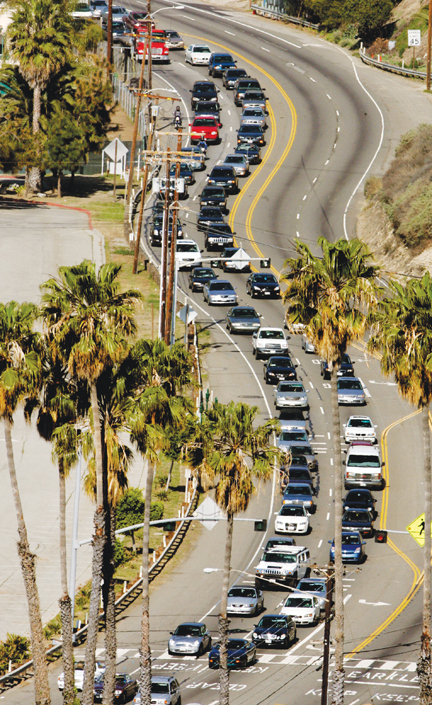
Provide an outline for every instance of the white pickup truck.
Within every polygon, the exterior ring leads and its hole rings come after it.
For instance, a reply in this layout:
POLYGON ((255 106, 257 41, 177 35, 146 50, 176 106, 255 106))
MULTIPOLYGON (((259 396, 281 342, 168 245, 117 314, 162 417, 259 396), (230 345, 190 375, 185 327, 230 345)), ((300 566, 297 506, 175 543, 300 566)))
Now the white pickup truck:
POLYGON ((268 357, 274 355, 283 355, 288 353, 288 343, 282 328, 261 327, 252 337, 252 351, 257 360, 263 357, 268 357))

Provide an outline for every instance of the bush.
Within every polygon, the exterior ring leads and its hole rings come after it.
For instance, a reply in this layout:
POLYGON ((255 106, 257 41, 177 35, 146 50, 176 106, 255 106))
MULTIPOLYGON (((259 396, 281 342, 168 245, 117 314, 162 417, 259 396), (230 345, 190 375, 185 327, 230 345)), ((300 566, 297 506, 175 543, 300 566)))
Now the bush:
POLYGON ((60 633, 62 628, 61 615, 59 614, 48 622, 46 626, 43 629, 44 636, 48 641, 52 636, 60 633))
POLYGON ((29 659, 30 655, 30 642, 28 638, 8 633, 5 641, 0 643, 0 672, 4 674, 8 670, 10 660, 14 666, 15 666, 29 659))
POLYGON ((159 520, 163 518, 164 510, 164 506, 162 501, 158 501, 156 502, 152 502, 151 504, 150 515, 150 520, 153 521, 159 520))
POLYGON ((125 548, 120 540, 116 538, 114 547, 113 556, 114 564, 116 568, 123 564, 127 558, 127 554, 125 548))
POLYGON ((367 180, 365 184, 364 191, 365 199, 370 200, 379 194, 382 188, 382 181, 380 177, 375 176, 371 176, 367 180))

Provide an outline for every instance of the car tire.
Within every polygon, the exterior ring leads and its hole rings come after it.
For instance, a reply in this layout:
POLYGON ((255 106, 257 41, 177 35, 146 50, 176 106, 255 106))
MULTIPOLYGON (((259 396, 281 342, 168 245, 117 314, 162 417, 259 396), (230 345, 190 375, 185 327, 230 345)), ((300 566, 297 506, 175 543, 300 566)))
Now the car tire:
POLYGON ((258 590, 263 590, 263 585, 262 581, 258 578, 256 578, 255 581, 255 588, 258 590))
POLYGON ((172 651, 168 648, 168 654, 170 655, 174 655, 172 651))
POLYGON ((200 644, 197 654, 197 659, 201 657, 203 655, 203 651, 202 644, 200 644))

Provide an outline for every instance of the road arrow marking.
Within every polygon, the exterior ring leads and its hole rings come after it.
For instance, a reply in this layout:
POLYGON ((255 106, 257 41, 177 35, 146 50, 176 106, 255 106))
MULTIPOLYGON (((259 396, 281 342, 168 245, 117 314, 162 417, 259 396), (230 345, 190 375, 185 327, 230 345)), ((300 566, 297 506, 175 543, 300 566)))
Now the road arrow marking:
POLYGON ((373 606, 390 606, 390 603, 380 602, 375 603, 369 602, 363 599, 359 599, 359 603, 361 604, 373 606))

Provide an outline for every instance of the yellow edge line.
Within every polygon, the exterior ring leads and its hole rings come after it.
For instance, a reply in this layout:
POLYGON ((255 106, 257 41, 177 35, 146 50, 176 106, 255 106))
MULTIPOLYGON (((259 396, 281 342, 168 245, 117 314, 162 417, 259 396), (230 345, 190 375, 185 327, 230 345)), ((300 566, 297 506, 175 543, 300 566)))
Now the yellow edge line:
MULTIPOLYGON (((389 626, 406 607, 419 589, 423 580, 423 574, 415 564, 402 550, 397 547, 391 539, 388 539, 388 544, 395 553, 406 562, 413 572, 413 580, 409 592, 391 614, 374 631, 346 656, 347 659, 351 658, 362 650, 367 646, 389 626)), ((390 424, 382 433, 381 441, 383 460, 385 463, 385 474, 386 485, 384 489, 383 504, 380 521, 380 529, 385 529, 387 520, 389 491, 388 478, 388 453, 387 438, 390 431, 399 424, 419 414, 421 410, 418 410, 390 424)))
MULTIPOLYGON (((288 154, 294 141, 297 127, 297 116, 294 105, 286 92, 278 82, 266 71, 258 65, 237 52, 224 45, 200 36, 186 34, 186 36, 203 41, 208 41, 212 44, 221 48, 236 56, 254 68, 270 80, 283 97, 289 108, 292 120, 290 135, 288 142, 282 154, 277 163, 255 196, 247 214, 246 223, 246 229, 247 237, 259 257, 264 258, 264 256, 254 239, 251 227, 251 222, 255 208, 261 196, 282 165, 288 154)), ((272 135, 264 157, 261 163, 248 180, 233 204, 229 219, 229 223, 232 228, 235 216, 239 206, 244 196, 267 162, 274 148, 277 133, 276 122, 273 111, 269 102, 268 109, 271 123, 272 135)), ((272 266, 271 269, 277 276, 280 273, 272 266)))

